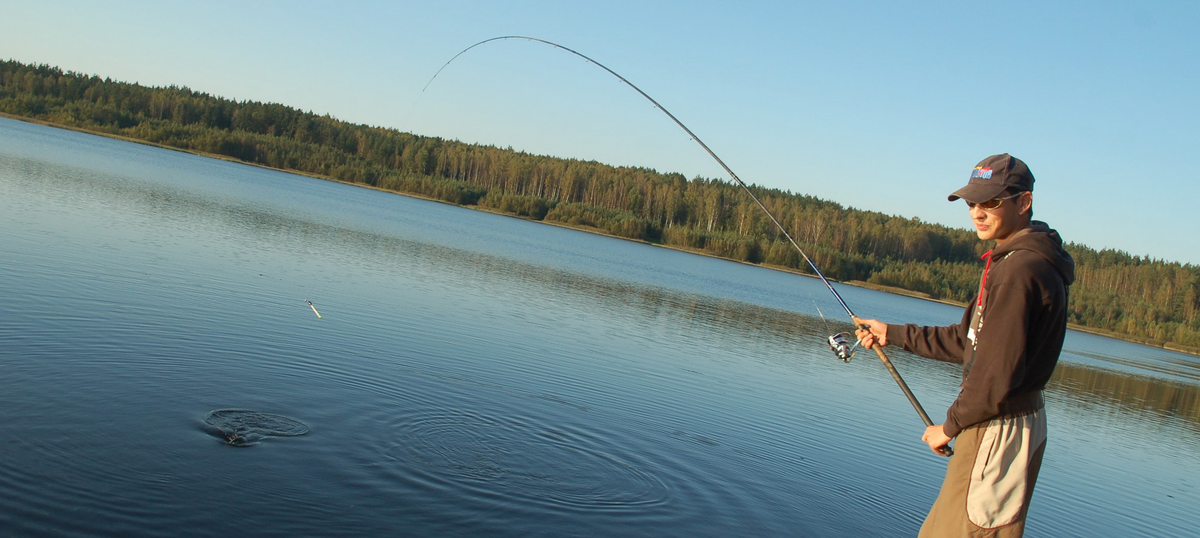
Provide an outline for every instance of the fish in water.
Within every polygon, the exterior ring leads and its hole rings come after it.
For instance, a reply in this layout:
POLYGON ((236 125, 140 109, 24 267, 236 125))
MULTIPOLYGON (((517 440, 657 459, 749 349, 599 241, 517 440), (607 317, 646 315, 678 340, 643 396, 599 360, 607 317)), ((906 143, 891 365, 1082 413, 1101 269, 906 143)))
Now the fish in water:
POLYGON ((203 421, 206 430, 227 445, 242 447, 254 446, 270 437, 282 437, 304 435, 310 430, 307 425, 289 417, 239 409, 221 409, 210 412, 203 421))
POLYGON ((225 444, 242 447, 256 445, 262 438, 263 436, 246 433, 240 433, 236 431, 229 431, 221 430, 220 432, 225 441, 225 444))

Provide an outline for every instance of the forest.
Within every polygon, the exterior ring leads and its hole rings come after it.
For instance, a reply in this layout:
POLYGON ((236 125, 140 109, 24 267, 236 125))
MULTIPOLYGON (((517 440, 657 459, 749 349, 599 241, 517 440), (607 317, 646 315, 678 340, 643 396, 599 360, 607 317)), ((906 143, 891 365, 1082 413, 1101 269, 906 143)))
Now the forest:
MULTIPOLYGON (((552 157, 356 124, 275 103, 231 100, 183 87, 150 87, 67 71, 51 66, 0 60, 0 113, 314 176, 514 215, 801 273, 812 270, 738 185, 729 181, 589 161, 552 157)), ((983 266, 979 257, 987 248, 971 231, 923 222, 917 219, 854 209, 806 195, 751 185, 754 192, 829 278, 897 290, 932 299, 964 303, 974 295, 983 266)), ((1077 263, 1077 282, 1070 289, 1070 320, 1075 326, 1132 340, 1196 352, 1200 347, 1200 267, 1072 243, 1066 246, 1077 263)))

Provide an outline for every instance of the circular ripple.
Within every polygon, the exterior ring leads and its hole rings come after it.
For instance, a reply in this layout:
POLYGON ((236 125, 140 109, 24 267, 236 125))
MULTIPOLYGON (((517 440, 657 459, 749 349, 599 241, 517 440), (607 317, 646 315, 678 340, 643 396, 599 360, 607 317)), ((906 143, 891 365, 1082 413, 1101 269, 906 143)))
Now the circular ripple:
POLYGON ((267 437, 276 436, 298 436, 308 433, 309 428, 306 424, 285 416, 240 409, 220 409, 209 412, 203 419, 204 423, 214 429, 213 433, 223 438, 226 443, 236 446, 249 446, 257 444, 267 437))
POLYGON ((439 411, 407 418, 403 423, 400 440, 389 451, 390 458, 408 463, 411 471, 445 487, 465 489, 476 497, 501 497, 506 504, 518 501, 563 508, 610 510, 660 504, 666 502, 669 492, 667 486, 630 455, 622 455, 604 445, 602 440, 585 432, 559 427, 552 428, 515 418, 439 411))

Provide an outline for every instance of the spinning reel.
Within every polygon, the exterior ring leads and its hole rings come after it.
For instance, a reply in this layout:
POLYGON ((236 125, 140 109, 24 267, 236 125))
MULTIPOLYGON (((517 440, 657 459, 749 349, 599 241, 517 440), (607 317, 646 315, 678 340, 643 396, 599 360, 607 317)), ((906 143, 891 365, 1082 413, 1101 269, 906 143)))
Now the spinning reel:
POLYGON ((849 332, 841 332, 828 337, 827 341, 830 349, 838 358, 842 359, 845 363, 849 363, 854 356, 857 348, 861 342, 856 340, 852 346, 846 338, 854 336, 849 332))

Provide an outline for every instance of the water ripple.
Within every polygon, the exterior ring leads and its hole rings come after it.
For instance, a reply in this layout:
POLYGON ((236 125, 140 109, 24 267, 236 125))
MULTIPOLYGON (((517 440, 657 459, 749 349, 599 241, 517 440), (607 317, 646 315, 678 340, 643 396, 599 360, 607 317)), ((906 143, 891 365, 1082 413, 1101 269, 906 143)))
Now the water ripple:
POLYGON ((669 502, 672 490, 639 455, 610 445, 610 441, 584 430, 559 425, 551 426, 529 417, 500 416, 443 409, 427 410, 398 418, 394 425, 394 438, 384 451, 384 458, 397 464, 392 470, 405 479, 421 481, 490 503, 499 503, 510 509, 522 504, 531 504, 554 509, 577 510, 636 510, 669 502))

